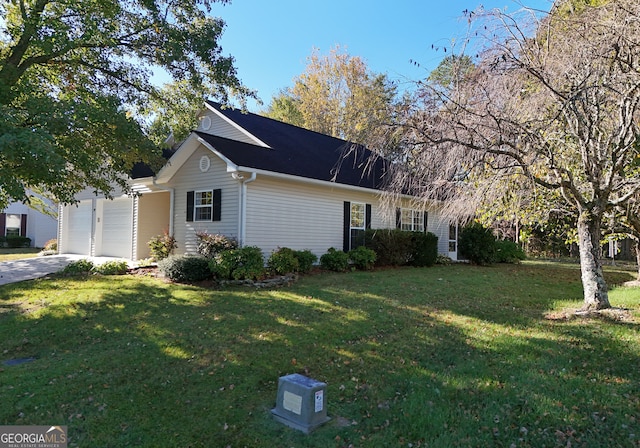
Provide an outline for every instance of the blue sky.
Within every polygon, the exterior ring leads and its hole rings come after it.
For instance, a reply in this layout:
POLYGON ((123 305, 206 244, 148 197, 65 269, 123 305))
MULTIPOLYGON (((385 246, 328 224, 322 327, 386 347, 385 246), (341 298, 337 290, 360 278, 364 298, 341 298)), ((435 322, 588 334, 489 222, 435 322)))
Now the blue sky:
MULTIPOLYGON (((386 74, 402 86, 408 81, 423 78, 437 65, 445 53, 433 50, 432 45, 439 48, 451 45, 452 39, 464 37, 467 25, 461 11, 483 5, 485 9, 498 8, 515 11, 521 8, 520 2, 512 0, 443 0, 398 0, 385 2, 358 0, 327 0, 317 1, 295 0, 233 0, 229 5, 214 4, 212 13, 223 18, 227 24, 221 43, 225 55, 230 54, 235 58, 239 76, 246 86, 256 90, 264 105, 249 104, 249 109, 254 112, 264 109, 278 90, 293 84, 293 78, 302 73, 306 66, 306 60, 313 48, 318 48, 322 54, 328 54, 331 48, 338 45, 352 56, 358 56, 364 59, 372 71, 386 74), (410 64, 410 60, 419 61, 420 67, 410 64)), ((526 6, 549 11, 552 0, 523 0, 526 6)))

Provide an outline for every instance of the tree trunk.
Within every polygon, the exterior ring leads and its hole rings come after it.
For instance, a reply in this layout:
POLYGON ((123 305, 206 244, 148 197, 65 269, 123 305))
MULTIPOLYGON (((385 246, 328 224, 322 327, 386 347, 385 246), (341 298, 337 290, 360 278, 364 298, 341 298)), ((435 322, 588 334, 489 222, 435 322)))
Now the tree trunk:
POLYGON ((640 239, 636 239, 634 242, 634 246, 636 254, 637 270, 637 281, 639 281, 640 283, 640 239))
POLYGON ((590 311, 610 308, 610 304, 608 298, 608 290, 606 282, 604 278, 600 257, 601 253, 600 240, 600 217, 591 213, 582 211, 579 216, 577 228, 578 230, 580 261, 584 294, 584 303, 581 311, 590 311))

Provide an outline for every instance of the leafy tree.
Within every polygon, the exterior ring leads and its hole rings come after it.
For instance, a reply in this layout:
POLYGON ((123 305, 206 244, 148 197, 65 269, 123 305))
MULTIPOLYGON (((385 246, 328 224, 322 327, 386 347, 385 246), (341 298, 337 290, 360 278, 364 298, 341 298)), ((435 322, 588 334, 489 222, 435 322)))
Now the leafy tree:
POLYGON ((397 87, 383 74, 376 74, 370 71, 363 60, 340 51, 340 47, 334 47, 328 56, 321 56, 315 48, 310 56, 305 72, 295 79, 293 87, 282 90, 274 99, 264 115, 309 129, 356 143, 366 143, 374 133, 378 132, 381 124, 389 122, 392 116, 397 87))
POLYGON ((109 196, 115 184, 127 190, 126 176, 137 161, 157 162, 158 153, 143 131, 143 126, 134 115, 157 92, 149 82, 153 68, 163 69, 175 79, 187 80, 196 90, 206 85, 210 93, 225 102, 231 93, 243 98, 251 94, 238 80, 231 56, 222 56, 218 43, 224 24, 222 20, 209 16, 212 0, 185 1, 143 0, 102 0, 73 2, 60 0, 21 0, 0 3, 3 20, 0 24, 0 209, 12 200, 29 201, 28 189, 49 191, 59 202, 72 203, 75 193, 87 187, 109 196))
POLYGON ((422 84, 416 108, 403 111, 404 137, 398 160, 404 160, 405 169, 399 170, 393 187, 397 192, 412 188, 426 200, 444 200, 462 205, 457 209, 468 211, 487 199, 493 201, 494 185, 506 176, 518 176, 539 187, 556 192, 568 209, 577 215, 577 230, 584 294, 584 312, 610 307, 600 259, 601 228, 604 213, 616 206, 623 205, 640 189, 640 174, 636 162, 640 156, 636 140, 640 130, 640 4, 631 0, 616 0, 594 7, 587 5, 579 11, 567 13, 553 12, 540 20, 535 17, 533 38, 522 18, 499 11, 477 11, 471 20, 481 20, 478 30, 486 45, 471 75, 452 90, 445 90, 426 84, 422 84))
POLYGON ((428 81, 445 89, 451 89, 464 80, 473 73, 474 66, 472 58, 467 55, 460 55, 452 54, 445 57, 433 71, 428 75, 428 81))
POLYGON ((295 98, 289 89, 281 89, 277 95, 273 97, 270 104, 264 114, 265 116, 300 127, 310 127, 306 125, 304 118, 300 109, 299 100, 295 98))

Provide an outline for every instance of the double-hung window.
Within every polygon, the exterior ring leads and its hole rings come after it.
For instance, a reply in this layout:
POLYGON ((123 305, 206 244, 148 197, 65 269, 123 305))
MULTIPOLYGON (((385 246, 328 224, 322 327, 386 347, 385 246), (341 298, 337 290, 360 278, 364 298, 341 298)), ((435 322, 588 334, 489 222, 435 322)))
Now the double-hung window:
POLYGON ((186 221, 221 221, 221 189, 214 189, 212 190, 203 190, 187 191, 186 217, 186 221))
POLYGON ((194 221, 211 221, 213 214, 213 193, 211 189, 207 191, 196 191, 194 197, 194 221))
POLYGON ((426 216, 424 211, 416 210, 407 208, 403 208, 399 210, 398 217, 398 223, 397 227, 404 231, 426 232, 425 226, 426 216))
POLYGON ((9 237, 16 236, 21 236, 21 232, 22 222, 20 214, 7 214, 6 219, 5 236, 9 237))

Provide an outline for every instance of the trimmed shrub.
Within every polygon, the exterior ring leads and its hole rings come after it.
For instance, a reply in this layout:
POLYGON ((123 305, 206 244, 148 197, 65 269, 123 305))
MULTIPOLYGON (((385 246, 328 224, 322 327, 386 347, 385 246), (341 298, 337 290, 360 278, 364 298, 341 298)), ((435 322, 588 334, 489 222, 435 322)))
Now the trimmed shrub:
POLYGON ((348 257, 351 262, 357 269, 364 270, 369 270, 373 269, 376 258, 376 253, 374 250, 367 248, 363 246, 360 246, 348 252, 348 257))
POLYGON ((283 247, 272 252, 267 262, 267 265, 270 270, 276 274, 281 275, 293 272, 298 272, 300 263, 295 254, 295 251, 289 248, 283 247))
POLYGON ((436 262, 438 255, 438 237, 434 234, 430 232, 411 232, 411 236, 412 250, 410 263, 412 266, 423 267, 427 266, 428 267, 433 266, 436 262))
POLYGON ((459 239, 459 249, 460 255, 469 260, 471 263, 481 265, 492 263, 496 261, 496 239, 491 230, 476 222, 473 222, 464 227, 460 232, 459 239))
POLYGON ((86 259, 82 259, 70 263, 61 270, 60 273, 71 276, 74 275, 78 275, 89 274, 94 270, 95 266, 90 260, 86 259))
POLYGON ((496 261, 500 263, 518 263, 526 258, 526 254, 519 244, 509 240, 498 240, 496 243, 496 261))
POLYGON ((405 265, 411 260, 412 254, 412 246, 411 233, 397 229, 367 229, 365 232, 365 246, 375 251, 376 255, 376 265, 381 266, 400 266, 405 265))
POLYGON ((170 256, 177 247, 176 239, 166 231, 162 235, 158 235, 151 238, 151 239, 148 243, 148 247, 150 248, 151 256, 154 260, 159 261, 164 259, 170 256))
POLYGON ((195 233, 198 239, 197 248, 198 253, 206 258, 211 259, 221 252, 239 248, 238 247, 238 243, 236 239, 220 234, 210 234, 205 231, 195 233))
POLYGON ((247 246, 241 248, 224 251, 219 253, 212 259, 208 261, 209 270, 216 278, 224 280, 257 280, 265 277, 264 258, 261 249, 254 246, 247 246))
POLYGON ((126 261, 117 261, 109 261, 95 266, 93 271, 99 274, 106 275, 122 275, 128 273, 128 265, 126 261))
POLYGON ((325 269, 338 272, 343 272, 349 269, 349 258, 348 254, 342 251, 336 250, 334 247, 329 248, 327 253, 323 254, 320 258, 320 263, 322 268, 325 269))
POLYGON ((163 275, 173 281, 178 282, 195 282, 205 280, 211 276, 207 259, 201 256, 179 255, 172 255, 158 261, 158 268, 163 275))
POLYGON ((309 250, 302 250, 300 251, 294 251, 294 254, 298 261, 299 265, 299 273, 306 273, 310 272, 314 264, 319 259, 316 255, 309 250))
POLYGON ((17 236, 7 236, 6 239, 6 245, 10 248, 17 248, 30 247, 31 243, 31 239, 27 237, 17 236))

